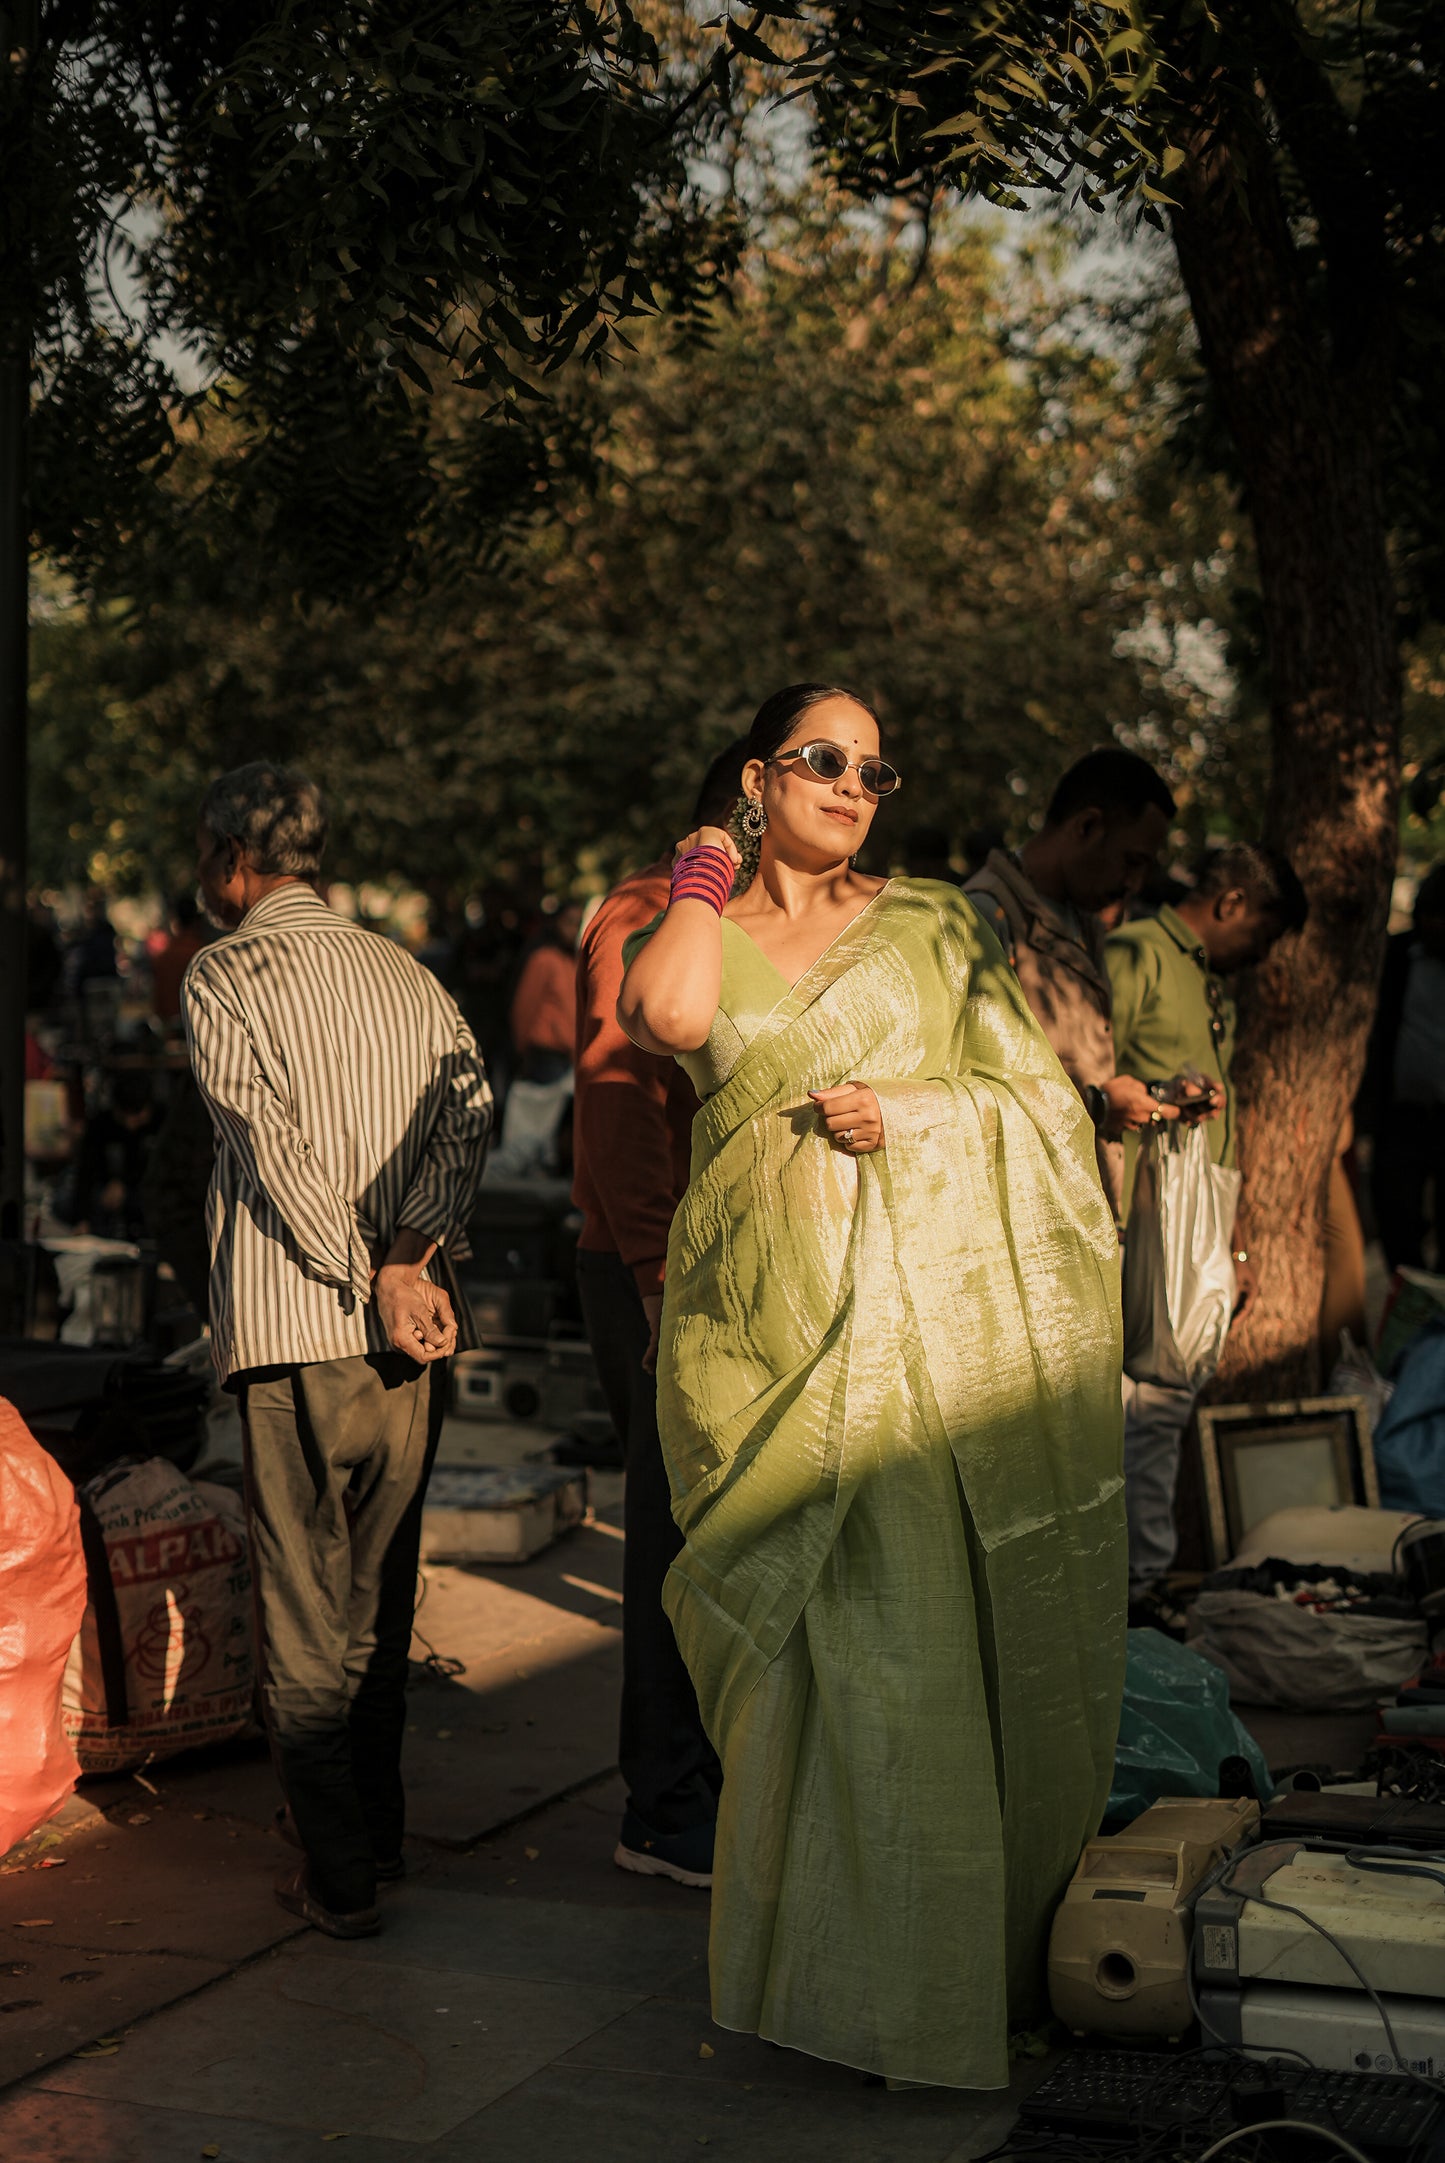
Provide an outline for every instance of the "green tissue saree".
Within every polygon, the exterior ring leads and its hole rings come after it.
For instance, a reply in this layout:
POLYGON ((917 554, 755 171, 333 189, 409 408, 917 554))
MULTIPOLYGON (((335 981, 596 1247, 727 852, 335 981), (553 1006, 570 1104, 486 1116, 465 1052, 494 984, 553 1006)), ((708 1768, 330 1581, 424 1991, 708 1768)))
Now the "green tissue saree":
POLYGON ((958 891, 938 883, 891 881, 791 990, 743 930, 725 917, 722 1004, 706 1047, 683 1060, 704 1100, 694 1126, 692 1177, 669 1241, 658 1382, 660 1427, 684 1544, 665 1601, 724 1770, 710 1939, 714 2014, 722 2025, 899 2080, 987 2089, 1008 2083, 1008 2027, 1040 2011, 1048 1922, 1109 1789, 1123 1670, 1125 1585, 1117 1242, 1095 1167, 1093 1130, 989 930, 958 891), (869 1082, 883 1105, 886 1149, 857 1161, 829 1147, 805 1091, 853 1079, 869 1082))

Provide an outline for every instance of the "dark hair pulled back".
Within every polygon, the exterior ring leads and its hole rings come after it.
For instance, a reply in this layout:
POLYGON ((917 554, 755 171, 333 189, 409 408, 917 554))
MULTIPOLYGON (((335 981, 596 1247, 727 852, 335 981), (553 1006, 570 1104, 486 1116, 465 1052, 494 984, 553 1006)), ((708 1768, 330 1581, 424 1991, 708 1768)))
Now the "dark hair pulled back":
MULTIPOLYGON (((765 700, 755 716, 745 741, 743 765, 753 760, 770 761, 782 749, 805 714, 831 698, 845 698, 869 714, 881 730, 881 720, 872 703, 850 688, 834 684, 806 682, 784 687, 765 700)), ((729 822, 729 830, 742 858, 735 878, 734 893, 743 893, 756 875, 760 856, 760 837, 749 830, 744 820, 745 799, 739 798, 729 822)))
POLYGON ((744 763, 753 759, 769 760, 785 745, 798 723, 808 711, 831 698, 845 698, 865 711, 881 729, 880 717, 870 701, 849 687, 817 682, 804 682, 785 687, 770 695, 757 711, 747 735, 744 763))

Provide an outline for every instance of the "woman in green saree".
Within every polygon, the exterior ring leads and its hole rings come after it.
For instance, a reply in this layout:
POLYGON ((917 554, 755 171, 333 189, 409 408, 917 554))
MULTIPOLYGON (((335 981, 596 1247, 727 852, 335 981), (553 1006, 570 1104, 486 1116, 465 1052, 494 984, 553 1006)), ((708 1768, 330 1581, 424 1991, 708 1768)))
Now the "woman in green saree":
POLYGON ((756 875, 723 906, 740 850, 719 828, 683 843, 670 908, 634 943, 617 1012, 636 1042, 680 1057, 704 1101, 694 1124, 692 1178, 670 1236, 658 1367, 659 1422, 684 1544, 665 1602, 725 1771, 714 1873, 710 1976, 719 2023, 897 2080, 985 2089, 1008 2084, 1008 2028, 1040 2010, 1048 1922, 1109 1789, 1125 1652, 1118 1253, 1083 1106, 1030 1014, 995 937, 954 887, 860 875, 849 862, 896 777, 880 758, 877 717, 851 693, 804 684, 769 699, 754 724, 743 781, 756 875))

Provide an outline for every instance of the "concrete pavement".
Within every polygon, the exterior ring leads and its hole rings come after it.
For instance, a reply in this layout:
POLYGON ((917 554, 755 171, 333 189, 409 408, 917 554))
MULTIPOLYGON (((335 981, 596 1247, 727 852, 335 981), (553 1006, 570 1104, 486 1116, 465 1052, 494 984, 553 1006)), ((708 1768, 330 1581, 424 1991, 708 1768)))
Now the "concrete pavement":
MULTIPOLYGON (((44 2163, 325 2163, 540 2163, 568 2153, 599 2163, 773 2163, 963 2163, 998 2143, 1014 2114, 1008 2097, 884 2092, 848 2072, 715 2029, 707 2012, 707 1895, 619 1872, 610 1861, 624 1796, 614 1772, 621 1580, 620 1481, 594 1477, 594 1518, 521 1569, 428 1568, 415 1657, 432 1650, 465 1663, 460 1677, 415 1672, 407 1736, 411 1878, 386 1894, 383 1936, 343 1946, 300 1928, 271 1899, 271 1884, 290 1854, 267 1831, 278 1797, 265 1748, 255 1740, 86 1786, 60 1819, 6 1861, 0 1880, 0 2083, 0 2156, 44 2163)), ((449 1437, 458 1456, 509 1440, 472 1428, 449 1437)))

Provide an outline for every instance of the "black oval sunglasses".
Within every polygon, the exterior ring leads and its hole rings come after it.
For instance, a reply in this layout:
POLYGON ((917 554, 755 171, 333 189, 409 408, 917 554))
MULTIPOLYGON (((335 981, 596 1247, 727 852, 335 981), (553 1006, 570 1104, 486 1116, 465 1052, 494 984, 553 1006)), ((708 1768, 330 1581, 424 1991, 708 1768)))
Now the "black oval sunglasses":
POLYGON ((858 773, 861 786, 868 795, 880 798, 895 793, 901 785, 901 776, 891 765, 879 758, 867 758, 859 762, 850 761, 841 747, 825 740, 817 740, 776 755, 769 763, 779 764, 800 759, 816 777, 826 782, 837 782, 850 768, 858 773))

